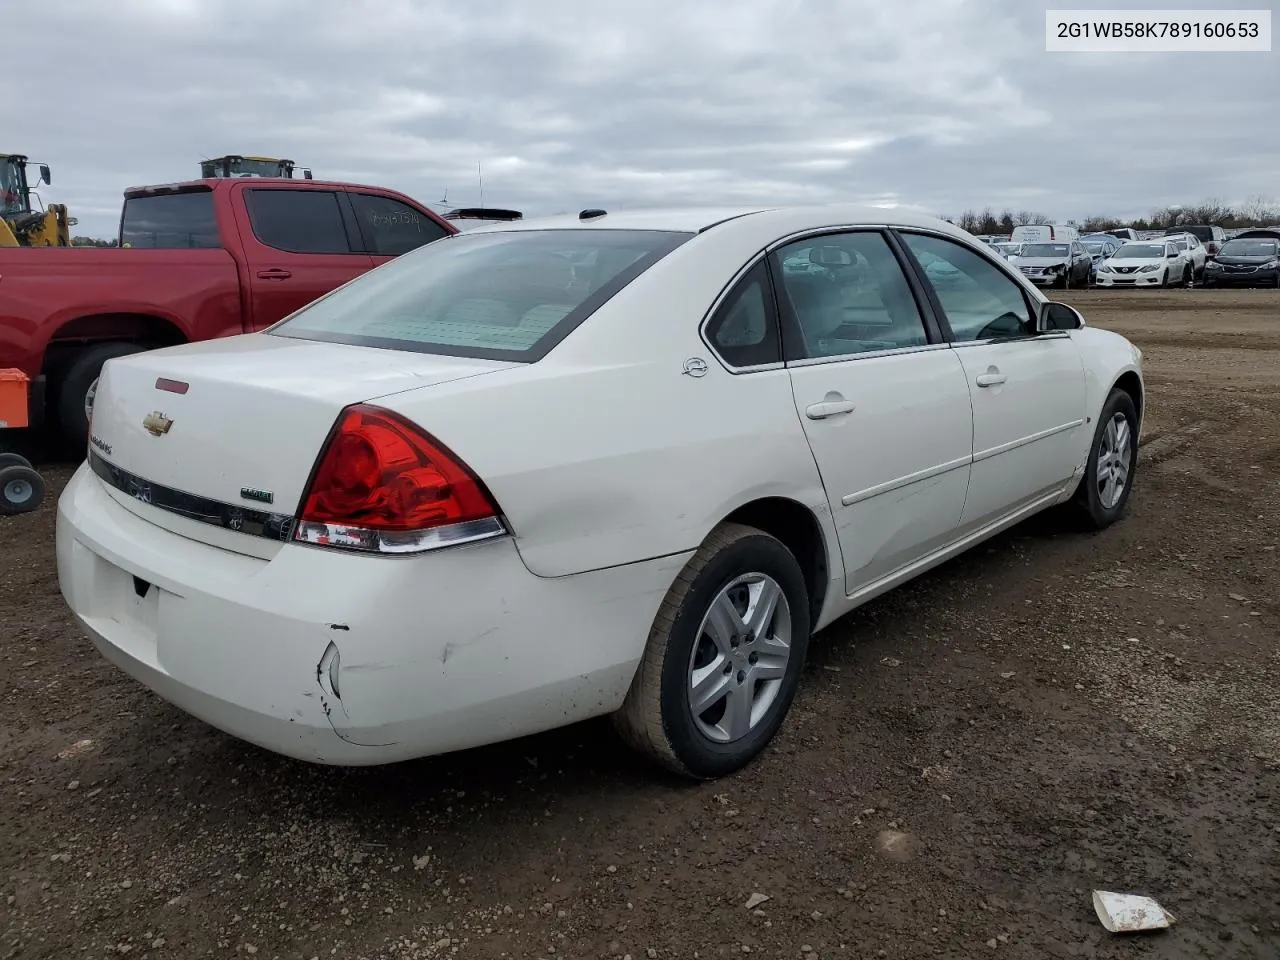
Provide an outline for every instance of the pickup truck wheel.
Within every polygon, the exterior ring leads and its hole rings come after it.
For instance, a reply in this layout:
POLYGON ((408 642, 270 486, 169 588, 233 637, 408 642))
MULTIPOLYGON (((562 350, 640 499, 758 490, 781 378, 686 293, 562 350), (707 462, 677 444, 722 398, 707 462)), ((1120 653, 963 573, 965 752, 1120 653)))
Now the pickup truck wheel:
POLYGON ((70 449, 84 450, 87 441, 90 413, 99 375, 103 364, 109 359, 141 352, 143 348, 136 344, 120 342, 108 342, 89 346, 78 354, 65 369, 58 386, 57 413, 61 437, 70 449))

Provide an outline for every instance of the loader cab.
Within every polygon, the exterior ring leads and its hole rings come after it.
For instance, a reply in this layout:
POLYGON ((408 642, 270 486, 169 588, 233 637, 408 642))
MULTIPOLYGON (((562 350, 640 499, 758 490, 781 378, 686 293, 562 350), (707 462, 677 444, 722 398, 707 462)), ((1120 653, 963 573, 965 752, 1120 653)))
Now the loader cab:
MULTIPOLYGON (((8 217, 30 213, 32 209, 31 197, 32 191, 28 181, 26 169, 29 161, 26 156, 15 154, 0 154, 0 215, 8 217)), ((40 176, 37 183, 51 184, 51 173, 47 164, 41 164, 38 168, 40 176)))
POLYGON ((200 162, 202 179, 245 178, 255 178, 260 177, 293 179, 296 170, 303 179, 312 180, 312 172, 309 168, 297 167, 293 160, 262 157, 251 157, 236 155, 229 155, 200 162))

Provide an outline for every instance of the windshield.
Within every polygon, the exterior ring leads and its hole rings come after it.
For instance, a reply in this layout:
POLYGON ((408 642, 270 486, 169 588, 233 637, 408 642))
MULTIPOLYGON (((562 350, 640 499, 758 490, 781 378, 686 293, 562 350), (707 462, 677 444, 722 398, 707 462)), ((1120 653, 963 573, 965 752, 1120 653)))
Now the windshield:
POLYGON ((1280 251, 1280 241, 1260 239, 1237 239, 1226 242, 1220 249, 1219 256, 1240 257, 1275 257, 1280 251))
POLYGON ((24 206, 19 173, 19 169, 15 163, 6 158, 0 160, 0 213, 10 215, 24 212, 24 206))
POLYGON ((570 229, 459 234, 421 247, 390 262, 300 310, 267 332, 278 336, 465 357, 535 361, 640 274, 693 235, 684 232, 570 229))
POLYGON ((1099 254, 1111 249, 1111 244, 1104 241, 1083 241, 1084 246, 1091 254, 1099 254))
POLYGON ((1033 243, 1023 245, 1021 256, 1028 258, 1035 258, 1066 257, 1069 253, 1069 246, 1065 244, 1033 243))
POLYGON ((1161 244, 1137 244, 1129 243, 1121 246, 1115 255, 1115 259, 1162 259, 1165 255, 1165 246, 1161 244))

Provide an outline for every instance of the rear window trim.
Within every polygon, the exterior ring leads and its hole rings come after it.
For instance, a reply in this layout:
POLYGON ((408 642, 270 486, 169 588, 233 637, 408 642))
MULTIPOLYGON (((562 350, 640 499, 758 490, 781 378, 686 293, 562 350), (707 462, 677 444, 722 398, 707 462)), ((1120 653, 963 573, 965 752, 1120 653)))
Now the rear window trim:
MULTIPOLYGON (((547 355, 585 321, 635 280, 677 249, 698 235, 694 232, 670 230, 638 230, 629 232, 667 235, 669 242, 627 267, 581 302, 529 349, 522 350, 430 343, 312 330, 299 326, 288 332, 280 329, 292 319, 287 317, 261 333, 279 337, 307 341, 333 343, 431 355, 522 363, 536 363, 547 355)), ((395 262, 432 246, 453 241, 457 238, 472 238, 474 234, 461 233, 448 235, 401 256, 395 262)), ((578 231, 538 230, 519 230, 494 233, 572 233, 578 231)))

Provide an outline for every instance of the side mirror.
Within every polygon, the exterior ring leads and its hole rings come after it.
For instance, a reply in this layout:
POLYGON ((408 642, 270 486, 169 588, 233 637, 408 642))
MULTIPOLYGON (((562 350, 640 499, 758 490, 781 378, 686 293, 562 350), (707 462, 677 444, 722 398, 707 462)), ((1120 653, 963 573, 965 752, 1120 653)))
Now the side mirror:
POLYGON ((46 164, 42 164, 38 167, 41 179, 46 185, 51 185, 51 174, 50 167, 46 164))
POLYGON ((1079 329, 1085 327, 1085 321, 1082 315, 1074 308, 1067 304, 1055 301, 1048 301, 1041 307, 1037 323, 1037 332, 1046 332, 1079 329))

